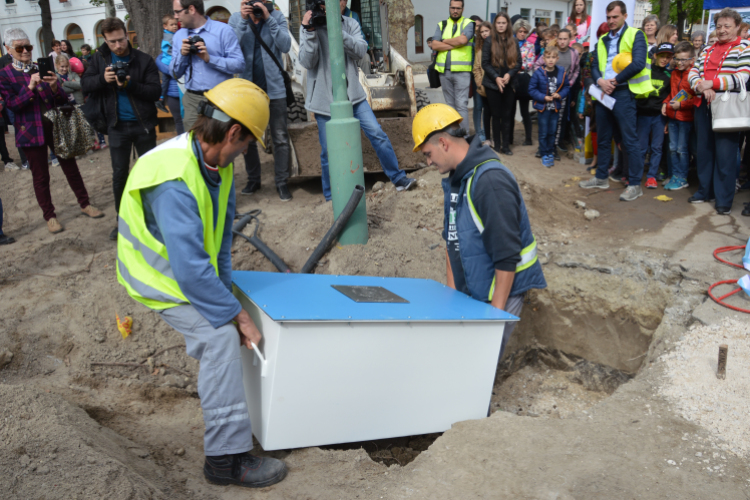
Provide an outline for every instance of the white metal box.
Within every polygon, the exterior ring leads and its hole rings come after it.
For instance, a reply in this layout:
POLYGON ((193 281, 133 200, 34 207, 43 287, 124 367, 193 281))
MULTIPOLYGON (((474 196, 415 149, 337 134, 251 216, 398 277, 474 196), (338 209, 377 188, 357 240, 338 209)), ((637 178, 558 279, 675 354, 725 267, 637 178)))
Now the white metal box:
POLYGON ((264 336, 259 348, 263 359, 251 350, 243 349, 244 383, 254 435, 266 451, 406 436, 445 431, 460 420, 486 418, 505 322, 519 319, 431 280, 350 276, 307 275, 237 271, 233 272, 234 292, 264 336), (359 303, 333 286, 354 286, 359 303), (373 287, 382 287, 402 302, 366 302, 394 299, 373 287))

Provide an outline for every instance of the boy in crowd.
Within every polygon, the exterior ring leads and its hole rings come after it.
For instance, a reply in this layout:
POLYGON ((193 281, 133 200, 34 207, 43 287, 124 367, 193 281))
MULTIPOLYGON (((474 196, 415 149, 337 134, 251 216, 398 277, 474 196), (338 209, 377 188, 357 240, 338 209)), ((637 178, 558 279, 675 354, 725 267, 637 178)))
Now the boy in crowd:
MULTIPOLYGON (((179 29, 178 23, 172 14, 167 14, 162 18, 163 36, 161 44, 161 53, 160 57, 162 62, 169 67, 172 57, 172 45, 174 33, 179 29)), ((167 110, 164 104, 168 93, 170 82, 172 78, 168 73, 162 73, 162 91, 161 98, 157 106, 161 110, 166 113, 167 110)))
POLYGON ((669 150, 673 172, 671 178, 663 189, 669 190, 678 190, 688 187, 687 176, 689 165, 689 146, 696 99, 688 81, 688 72, 693 65, 696 54, 694 46, 686 41, 676 44, 674 57, 675 67, 671 74, 670 92, 663 102, 662 109, 662 115, 667 117, 668 123, 669 150))
POLYGON ((82 57, 81 55, 82 60, 88 63, 89 59, 92 57, 91 50, 91 46, 87 44, 83 44, 80 49, 81 51, 82 57))
POLYGON ((529 95, 534 101, 533 106, 538 112, 539 149, 542 165, 548 168, 554 167, 555 143, 555 137, 559 116, 563 107, 562 103, 568 95, 570 87, 567 72, 563 67, 557 65, 559 58, 559 48, 551 44, 546 48, 542 57, 544 61, 544 66, 533 73, 529 86, 529 95))
POLYGON ((641 151, 644 161, 649 151, 651 152, 646 184, 646 188, 655 190, 658 186, 656 176, 660 164, 665 133, 665 120, 662 114, 662 109, 665 98, 669 95, 671 89, 670 74, 666 68, 672 60, 674 55, 674 46, 669 43, 663 43, 655 48, 654 61, 651 66, 651 83, 655 90, 648 97, 636 99, 637 117, 637 130, 641 151), (651 144, 649 149, 649 137, 651 137, 651 144))

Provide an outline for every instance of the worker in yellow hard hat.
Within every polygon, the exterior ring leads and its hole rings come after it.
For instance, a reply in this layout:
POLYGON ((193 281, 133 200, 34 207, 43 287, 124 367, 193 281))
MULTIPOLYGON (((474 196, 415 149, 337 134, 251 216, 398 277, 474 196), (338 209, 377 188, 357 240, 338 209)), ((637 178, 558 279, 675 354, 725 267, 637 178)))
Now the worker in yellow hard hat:
MULTIPOLYGON (((440 173, 449 175, 443 181, 445 214, 443 236, 447 244, 447 282, 449 286, 474 298, 515 315, 519 316, 526 293, 532 288, 541 289, 547 286, 537 255, 537 247, 521 192, 514 176, 500 161, 495 152, 488 146, 483 146, 478 135, 466 140, 466 130, 461 127, 462 117, 456 110, 445 104, 431 104, 420 110, 413 122, 414 151, 422 151, 428 165, 435 166, 440 173)), ((501 357, 515 324, 511 322, 505 327, 500 353, 501 357)))
POLYGON ((207 101, 200 106, 199 115, 190 131, 162 144, 141 157, 130 172, 119 212, 117 266, 117 278, 132 298, 156 312, 185 338, 187 354, 200 362, 197 388, 201 401, 205 426, 204 445, 205 460, 204 475, 210 482, 261 488, 281 481, 288 471, 281 460, 251 455, 252 433, 244 387, 240 354, 241 344, 248 348, 260 344, 261 334, 253 321, 232 293, 231 272, 232 225, 235 213, 235 188, 233 180, 233 161, 255 140, 263 146, 262 137, 269 121, 269 98, 258 86, 244 79, 229 79, 205 93, 207 101))

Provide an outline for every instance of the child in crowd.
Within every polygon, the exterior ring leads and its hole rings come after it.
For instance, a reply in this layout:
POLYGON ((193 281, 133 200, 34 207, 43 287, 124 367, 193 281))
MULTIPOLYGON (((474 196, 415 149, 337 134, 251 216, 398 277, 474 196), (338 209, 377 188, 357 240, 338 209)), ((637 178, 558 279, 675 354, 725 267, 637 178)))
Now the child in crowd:
MULTIPOLYGON (((171 14, 167 14, 162 18, 163 36, 161 47, 162 54, 159 56, 164 64, 168 66, 170 65, 172 57, 172 46, 174 33, 179 29, 177 19, 171 14)), ((164 105, 165 99, 168 93, 170 81, 173 78, 167 74, 162 74, 162 93, 158 108, 166 113, 167 111, 164 105)))
POLYGON ((91 46, 87 44, 83 44, 80 49, 82 54, 81 56, 82 60, 88 63, 88 62, 92 56, 91 51, 91 46))
POLYGON ((559 49, 551 43, 545 50, 543 57, 545 65, 533 74, 529 86, 529 95, 534 101, 533 107, 538 111, 538 124, 540 151, 542 165, 548 168, 554 166, 555 138, 560 109, 569 92, 569 82, 566 70, 557 64, 559 57, 559 49))
POLYGON ((69 100, 72 104, 83 104, 84 100, 79 76, 74 72, 70 71, 70 63, 67 54, 61 53, 55 60, 55 65, 58 81, 68 96, 69 100))
POLYGON ((677 44, 674 50, 675 69, 671 73, 670 92, 663 102, 661 114, 668 118, 669 141, 669 149, 673 171, 671 178, 663 189, 669 190, 678 190, 688 187, 687 176, 689 165, 689 139, 690 139, 696 99, 688 81, 688 73, 694 62, 696 54, 694 46, 686 40, 677 44))
POLYGON ((740 36, 743 40, 748 38, 748 33, 750 29, 750 25, 746 22, 742 22, 740 25, 740 36))
POLYGON ((649 169, 647 175, 646 188, 655 190, 658 186, 656 176, 660 164, 665 133, 665 119, 662 115, 663 104, 671 89, 670 74, 666 69, 673 59, 674 53, 674 46, 670 43, 663 43, 654 48, 655 58, 651 66, 651 83, 656 91, 651 93, 647 98, 636 99, 637 117, 637 127, 641 151, 644 161, 650 150, 649 169), (649 136, 652 142, 649 148, 649 136))

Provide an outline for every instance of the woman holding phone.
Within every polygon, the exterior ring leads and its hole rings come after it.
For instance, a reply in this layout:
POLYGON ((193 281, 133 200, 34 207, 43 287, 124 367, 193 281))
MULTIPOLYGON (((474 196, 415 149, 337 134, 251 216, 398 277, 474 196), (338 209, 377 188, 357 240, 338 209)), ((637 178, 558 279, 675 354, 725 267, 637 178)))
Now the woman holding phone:
MULTIPOLYGON (((57 219, 51 197, 49 166, 47 162, 47 147, 54 151, 52 123, 42 119, 44 113, 55 106, 67 104, 68 98, 60 85, 53 69, 45 75, 39 73, 31 62, 33 48, 26 33, 21 28, 7 30, 5 43, 10 49, 12 63, 0 71, 0 95, 14 115, 14 124, 17 146, 23 149, 29 162, 32 175, 35 194, 50 233, 59 233, 64 229, 57 219)), ((88 194, 75 159, 65 159, 59 158, 59 162, 70 186, 74 193, 83 214, 93 218, 103 217, 103 213, 90 204, 88 194)))

